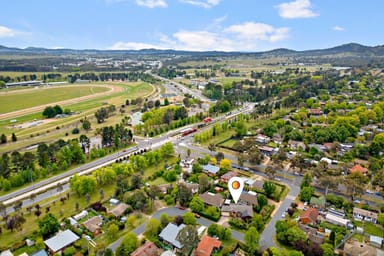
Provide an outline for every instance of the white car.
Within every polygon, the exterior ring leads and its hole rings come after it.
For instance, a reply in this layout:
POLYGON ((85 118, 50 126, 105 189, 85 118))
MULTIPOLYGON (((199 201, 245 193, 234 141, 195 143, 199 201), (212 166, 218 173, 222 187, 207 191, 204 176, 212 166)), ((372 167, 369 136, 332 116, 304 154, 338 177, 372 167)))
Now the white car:
POLYGON ((283 212, 282 217, 283 218, 287 217, 286 216, 286 212, 283 212))

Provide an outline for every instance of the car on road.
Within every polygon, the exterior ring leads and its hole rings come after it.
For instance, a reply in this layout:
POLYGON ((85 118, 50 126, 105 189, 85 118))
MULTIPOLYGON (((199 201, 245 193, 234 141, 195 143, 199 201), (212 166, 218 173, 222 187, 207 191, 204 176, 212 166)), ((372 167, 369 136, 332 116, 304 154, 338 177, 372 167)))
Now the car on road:
POLYGON ((199 218, 202 217, 198 214, 196 213, 194 214, 195 218, 199 218))
POLYGON ((182 210, 186 210, 186 208, 182 206, 178 206, 178 209, 182 210))
POLYGON ((282 217, 283 218, 287 217, 286 216, 286 212, 283 212, 282 217))

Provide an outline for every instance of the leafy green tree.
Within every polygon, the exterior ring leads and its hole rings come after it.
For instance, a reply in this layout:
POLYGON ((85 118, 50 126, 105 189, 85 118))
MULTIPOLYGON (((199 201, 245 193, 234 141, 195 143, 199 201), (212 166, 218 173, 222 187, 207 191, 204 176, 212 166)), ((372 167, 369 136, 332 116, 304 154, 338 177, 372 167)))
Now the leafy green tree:
POLYGON ((45 238, 49 237, 54 234, 59 230, 60 226, 58 219, 52 214, 50 213, 46 214, 41 220, 38 221, 39 231, 40 229, 40 234, 45 238))
POLYGON ((122 240, 121 244, 120 245, 117 249, 116 252, 116 256, 123 256, 130 255, 130 253, 134 251, 138 246, 138 242, 137 237, 136 235, 132 233, 128 233, 122 240))
POLYGON ((193 212, 198 212, 198 213, 203 211, 204 209, 204 204, 203 200, 199 197, 198 196, 194 196, 191 201, 189 205, 189 206, 193 212))
POLYGON ((268 204, 268 200, 267 197, 262 194, 258 194, 257 197, 258 205, 259 209, 261 209, 266 205, 268 204))
POLYGON ((265 181, 263 185, 263 189, 268 197, 271 197, 276 190, 276 185, 273 183, 269 181, 265 181))
POLYGON ((264 225, 263 219, 261 215, 255 213, 253 217, 252 218, 250 225, 254 227, 259 231, 261 231, 263 229, 264 225))
POLYGON ((119 229, 117 225, 114 223, 113 223, 108 226, 106 234, 109 240, 112 241, 116 239, 118 234, 119 229))
POLYGON ((151 218, 148 222, 145 228, 145 230, 144 235, 148 238, 152 239, 157 237, 160 232, 161 228, 161 224, 157 219, 153 218, 151 218))
POLYGON ((183 184, 179 184, 178 187, 178 195, 179 201, 182 206, 187 206, 191 200, 192 198, 192 194, 188 187, 187 186, 183 184))
POLYGON ((85 119, 84 119, 82 123, 82 127, 85 131, 89 131, 91 128, 91 124, 89 120, 85 119))
POLYGON ((193 213, 189 212, 186 212, 183 216, 183 223, 187 225, 196 225, 197 223, 196 219, 193 213))
POLYGON ((70 180, 70 188, 79 195, 81 195, 83 196, 87 194, 91 194, 95 191, 97 183, 96 178, 92 176, 87 176, 83 175, 83 176, 74 175, 70 180))
POLYGON ((16 142, 17 141, 17 137, 16 137, 15 133, 12 133, 12 138, 11 136, 12 142, 16 142))
POLYGON ((306 187, 307 187, 311 186, 312 178, 310 174, 308 173, 307 172, 304 176, 300 186, 301 188, 306 187))
POLYGON ((186 256, 188 256, 197 245, 199 241, 199 239, 197 231, 195 227, 191 225, 187 225, 180 231, 176 238, 176 240, 178 240, 182 246, 181 253, 181 255, 186 256))
POLYGON ((210 185, 209 179, 207 175, 203 173, 199 175, 199 192, 202 193, 203 193, 209 189, 211 184, 210 185))
POLYGON ((166 213, 162 213, 160 217, 160 221, 161 225, 162 228, 166 227, 169 223, 170 222, 169 217, 166 213))
POLYGON ((304 202, 309 202, 314 193, 314 188, 312 187, 305 187, 301 189, 300 194, 300 200, 304 202))
POLYGON ((253 255, 258 251, 259 246, 259 242, 260 236, 255 227, 250 227, 246 232, 244 236, 245 247, 246 247, 247 252, 253 255))
POLYGON ((5 134, 1 134, 0 139, 0 143, 3 144, 7 143, 7 136, 5 134))
POLYGON ((326 256, 332 256, 336 255, 334 253, 334 249, 332 245, 327 243, 325 243, 321 245, 320 246, 323 251, 323 254, 321 255, 326 256))
POLYGON ((290 245, 294 245, 297 241, 306 241, 307 238, 305 233, 300 228, 296 226, 291 226, 293 227, 288 228, 285 235, 287 240, 290 244, 290 245))

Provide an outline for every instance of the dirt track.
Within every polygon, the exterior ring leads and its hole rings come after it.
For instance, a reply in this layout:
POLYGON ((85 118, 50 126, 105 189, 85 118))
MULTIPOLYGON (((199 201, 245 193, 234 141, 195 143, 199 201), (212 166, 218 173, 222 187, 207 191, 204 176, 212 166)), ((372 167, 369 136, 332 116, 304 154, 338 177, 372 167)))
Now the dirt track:
MULTIPOLYGON (((8 119, 26 115, 41 111, 46 107, 51 105, 54 104, 62 105, 63 106, 78 103, 82 101, 103 96, 109 95, 114 93, 123 91, 124 89, 122 87, 114 85, 92 85, 93 86, 107 87, 111 89, 110 90, 106 92, 97 93, 77 98, 70 99, 62 101, 51 103, 33 107, 26 109, 0 114, 0 120, 8 119)), ((18 91, 11 92, 8 94, 25 92, 25 90, 22 90, 18 91)), ((32 89, 25 89, 28 90, 34 90, 32 89)), ((69 87, 74 87, 72 86, 66 86, 69 87)), ((52 88, 54 87, 49 87, 52 88)))

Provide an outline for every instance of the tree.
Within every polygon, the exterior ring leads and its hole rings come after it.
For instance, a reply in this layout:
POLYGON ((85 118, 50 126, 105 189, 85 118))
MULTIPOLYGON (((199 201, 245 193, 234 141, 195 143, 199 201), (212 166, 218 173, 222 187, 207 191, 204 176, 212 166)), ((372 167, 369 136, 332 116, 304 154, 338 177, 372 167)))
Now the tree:
POLYGON ((311 186, 312 178, 310 174, 308 173, 307 172, 304 176, 300 186, 300 188, 307 187, 311 186))
POLYGON ((312 187, 303 187, 300 192, 300 200, 304 202, 309 202, 314 193, 314 188, 312 187))
POLYGON ((44 216, 41 220, 38 221, 38 224, 41 235, 45 238, 49 237, 54 234, 59 230, 60 226, 60 224, 58 220, 53 214, 49 213, 48 214, 44 216))
POLYGON ((106 234, 109 240, 111 241, 115 240, 118 234, 119 228, 115 223, 111 223, 108 227, 106 234))
POLYGON ((252 218, 250 225, 254 227, 259 231, 261 231, 262 230, 264 226, 263 218, 260 214, 256 214, 256 212, 252 218))
POLYGON ((187 150, 187 157, 189 158, 191 154, 191 149, 189 147, 187 150))
POLYGON ((220 168, 228 171, 229 169, 230 171, 231 165, 231 161, 228 159, 225 158, 221 160, 220 163, 220 168))
POLYGON ((265 168, 265 172, 268 177, 268 178, 273 179, 276 173, 276 169, 269 165, 265 168))
POLYGON ((327 243, 325 243, 321 245, 320 246, 323 251, 323 254, 321 255, 326 256, 332 256, 336 255, 334 253, 334 249, 332 245, 327 243))
POLYGON ((189 206, 193 212, 198 212, 198 213, 203 211, 204 209, 204 202, 200 197, 196 196, 194 196, 191 201, 189 205, 189 206))
POLYGON ((182 246, 181 251, 181 255, 186 256, 190 255, 191 251, 196 247, 199 241, 199 239, 197 231, 195 227, 191 225, 188 225, 182 229, 179 233, 176 238, 177 242, 178 240, 182 246))
POLYGON ((266 196, 262 194, 258 194, 257 197, 258 205, 259 209, 261 209, 266 205, 268 204, 268 200, 266 196))
POLYGON ((169 217, 166 213, 162 213, 160 217, 160 221, 161 225, 162 228, 166 227, 169 223, 170 222, 169 217))
POLYGON ((271 197, 275 191, 276 189, 276 185, 273 183, 269 181, 265 181, 263 185, 263 189, 268 197, 271 197))
POLYGON ((247 252, 253 255, 258 251, 260 235, 259 234, 255 227, 250 227, 246 232, 244 236, 245 247, 246 247, 247 252))
POLYGON ((182 184, 179 184, 178 189, 178 193, 179 201, 180 205, 185 206, 187 206, 189 202, 190 202, 192 198, 192 194, 191 192, 186 185, 182 184))
POLYGON ((294 245, 297 241, 306 241, 307 237, 304 231, 302 231, 299 227, 295 226, 293 226, 287 229, 285 236, 286 236, 286 240, 288 241, 290 245, 294 245))
POLYGON ((17 141, 17 137, 16 137, 15 133, 12 133, 12 139, 11 137, 12 141, 12 142, 16 142, 17 141))
POLYGON ((141 186, 142 182, 142 178, 138 175, 133 175, 131 179, 131 185, 132 189, 139 189, 141 186))
POLYGON ((147 238, 152 239, 156 238, 160 232, 161 228, 161 224, 157 219, 153 218, 151 218, 148 222, 145 228, 145 230, 144 234, 147 238))
POLYGON ((196 225, 197 222, 195 217, 193 213, 189 212, 186 212, 183 216, 183 223, 187 225, 196 225))
POLYGON ((209 189, 211 184, 210 185, 209 179, 207 175, 203 173, 199 175, 199 192, 202 193, 203 193, 209 189))
POLYGON ((91 124, 89 120, 85 119, 84 119, 82 123, 82 127, 85 131, 89 131, 91 128, 91 124))
POLYGON ((156 100, 154 106, 155 104, 155 108, 159 108, 161 104, 160 100, 156 100))
POLYGON ((117 249, 116 252, 116 256, 123 256, 130 255, 130 253, 134 251, 137 248, 138 244, 137 236, 136 235, 132 233, 128 233, 122 240, 122 241, 120 245, 117 249))
POLYGON ((83 176, 74 175, 70 180, 70 188, 79 195, 81 195, 83 196, 87 194, 91 194, 95 189, 97 185, 97 183, 96 178, 92 176, 88 176, 82 175, 83 176))
POLYGON ((363 194, 365 190, 365 186, 368 182, 369 181, 368 177, 363 174, 359 172, 353 172, 348 175, 346 179, 346 184, 347 188, 351 193, 352 199, 356 196, 354 195, 359 195, 363 194))
POLYGON ((3 144, 7 143, 7 136, 5 134, 1 134, 0 139, 0 143, 3 144))

